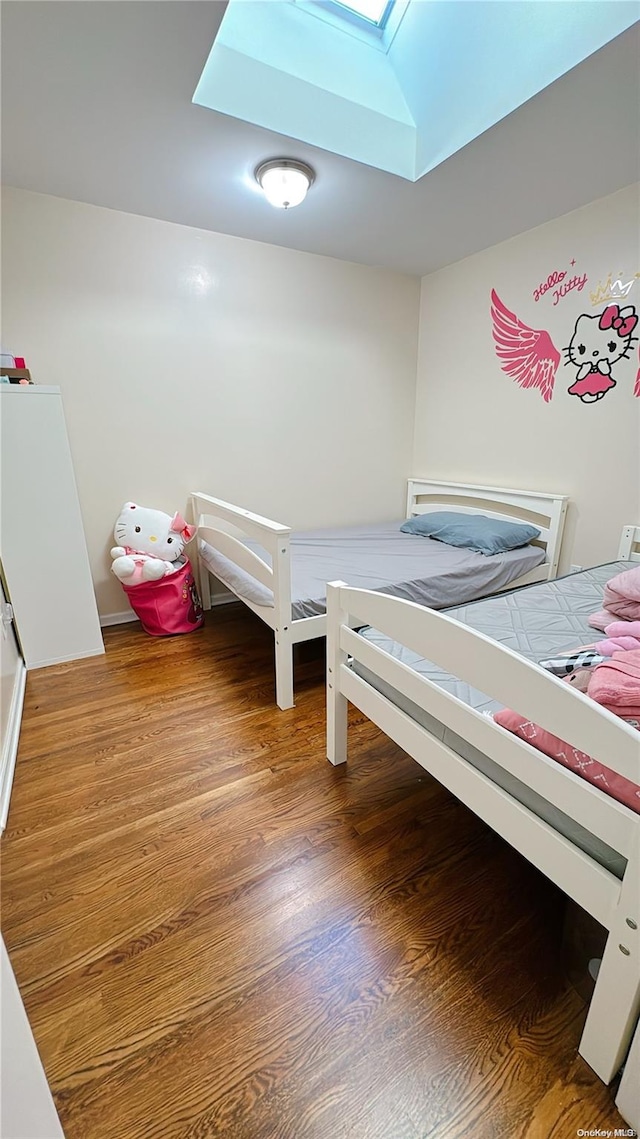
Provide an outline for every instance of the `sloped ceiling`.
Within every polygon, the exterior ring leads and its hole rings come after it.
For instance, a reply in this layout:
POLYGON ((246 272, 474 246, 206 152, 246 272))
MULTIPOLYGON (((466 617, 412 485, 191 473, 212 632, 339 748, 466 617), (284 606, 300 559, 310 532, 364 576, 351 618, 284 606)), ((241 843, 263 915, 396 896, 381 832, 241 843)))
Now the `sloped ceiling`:
POLYGON ((638 123, 640 37, 636 26, 619 36, 415 183, 193 104, 192 97, 226 7, 207 0, 149 0, 133 3, 63 0, 7 0, 2 5, 2 181, 13 186, 352 261, 425 274, 637 181, 640 158, 638 123), (305 159, 315 167, 317 179, 304 204, 291 212, 272 209, 252 180, 256 164, 275 155, 305 159))
POLYGON ((591 0, 588 4, 567 0, 475 0, 471 3, 448 0, 406 0, 393 39, 362 20, 359 29, 340 6, 306 0, 230 0, 194 95, 194 102, 409 179, 414 182, 632 25, 640 9, 628 0, 591 0))

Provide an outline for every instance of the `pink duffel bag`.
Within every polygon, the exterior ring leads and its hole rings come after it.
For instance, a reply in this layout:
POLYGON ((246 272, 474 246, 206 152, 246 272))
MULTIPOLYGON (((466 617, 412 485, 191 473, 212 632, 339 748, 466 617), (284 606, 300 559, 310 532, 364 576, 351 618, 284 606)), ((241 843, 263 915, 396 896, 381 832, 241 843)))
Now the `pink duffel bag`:
POLYGON ((205 620, 190 563, 187 559, 185 563, 180 569, 157 580, 144 581, 134 585, 121 584, 127 595, 130 605, 140 620, 144 631, 153 636, 165 636, 187 633, 202 627, 205 620))

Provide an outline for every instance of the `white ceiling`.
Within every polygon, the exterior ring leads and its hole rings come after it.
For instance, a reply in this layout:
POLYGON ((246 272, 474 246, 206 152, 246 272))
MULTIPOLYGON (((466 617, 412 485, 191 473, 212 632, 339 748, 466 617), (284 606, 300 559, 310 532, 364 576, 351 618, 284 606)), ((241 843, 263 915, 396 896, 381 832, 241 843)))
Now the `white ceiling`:
POLYGON ((2 5, 2 174, 6 184, 148 216, 414 274, 428 273, 628 185, 640 176, 640 135, 638 122, 640 25, 624 33, 415 184, 192 104, 191 99, 225 8, 223 0, 136 0, 129 2, 58 0, 6 0, 2 5), (305 159, 316 168, 317 180, 303 206, 287 212, 272 209, 253 186, 252 171, 261 160, 280 155, 305 159))

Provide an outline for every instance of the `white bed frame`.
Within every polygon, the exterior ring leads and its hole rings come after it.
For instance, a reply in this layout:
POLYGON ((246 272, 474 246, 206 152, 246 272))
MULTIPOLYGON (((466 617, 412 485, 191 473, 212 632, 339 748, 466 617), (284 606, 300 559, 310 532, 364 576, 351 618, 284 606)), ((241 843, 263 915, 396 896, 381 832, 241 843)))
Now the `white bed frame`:
MULTIPOLYGON (((282 710, 294 707, 293 680, 293 644, 326 635, 326 614, 292 620, 290 542, 291 528, 200 492, 191 494, 193 517, 198 529, 198 537, 253 577, 273 593, 273 607, 254 603, 236 593, 275 633, 276 703, 282 710), (243 545, 242 537, 254 539, 271 555, 272 567, 243 545), (241 536, 229 532, 225 527, 231 525, 241 536)), ((558 570, 558 562, 568 499, 562 495, 417 479, 408 481, 407 517, 439 508, 470 513, 481 513, 501 519, 533 522, 542 531, 538 542, 546 547, 545 561, 530 572, 509 584, 509 588, 555 577, 558 570)), ((202 602, 205 609, 211 608, 210 577, 206 564, 198 557, 202 602)))
MULTIPOLYGON (((632 781, 640 784, 640 744, 636 730, 547 672, 507 648, 441 613, 379 593, 350 588, 340 582, 327 586, 327 749, 329 761, 337 765, 347 759, 347 703, 352 702, 413 758, 610 931, 578 1051, 603 1081, 609 1083, 625 1060, 640 1011, 640 816, 565 768, 526 743, 354 632, 353 628, 368 624, 493 698, 523 714, 632 781), (484 775, 355 672, 346 661, 349 656, 447 726, 627 859, 627 868, 621 881, 484 775)), ((639 1028, 618 1095, 618 1106, 632 1126, 640 1128, 640 1106, 634 1081, 640 1069, 639 1028)), ((624 531, 618 556, 639 562, 640 527, 627 527, 624 531)))

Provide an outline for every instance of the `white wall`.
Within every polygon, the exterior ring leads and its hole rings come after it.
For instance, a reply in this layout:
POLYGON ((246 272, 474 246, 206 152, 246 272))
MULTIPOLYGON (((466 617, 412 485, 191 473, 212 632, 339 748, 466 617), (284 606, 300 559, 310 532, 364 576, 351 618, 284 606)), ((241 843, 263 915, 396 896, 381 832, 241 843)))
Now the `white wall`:
POLYGON ((616 386, 595 404, 586 404, 566 391, 576 377, 576 368, 559 364, 552 401, 546 404, 536 390, 523 390, 502 371, 494 350, 489 295, 494 287, 506 306, 532 328, 548 330, 558 351, 569 344, 578 315, 602 313, 605 305, 593 305, 590 293, 611 274, 635 281, 626 302, 640 309, 640 251, 637 188, 633 186, 422 279, 414 457, 415 473, 466 481, 554 491, 572 496, 564 563, 595 564, 614 557, 622 524, 640 521, 640 400, 632 395, 638 363, 638 344, 633 345, 631 356, 613 367, 616 386), (533 290, 556 269, 588 276, 587 285, 555 301, 552 289, 535 302, 533 290))
POLYGON ((100 614, 126 610, 124 595, 109 571, 113 524, 123 502, 130 499, 171 513, 185 510, 188 493, 195 488, 234 501, 296 527, 378 520, 402 515, 405 477, 410 473, 416 369, 419 281, 408 276, 14 189, 3 194, 3 346, 25 357, 37 382, 61 386, 100 614))

